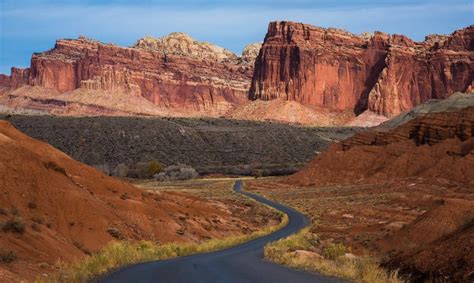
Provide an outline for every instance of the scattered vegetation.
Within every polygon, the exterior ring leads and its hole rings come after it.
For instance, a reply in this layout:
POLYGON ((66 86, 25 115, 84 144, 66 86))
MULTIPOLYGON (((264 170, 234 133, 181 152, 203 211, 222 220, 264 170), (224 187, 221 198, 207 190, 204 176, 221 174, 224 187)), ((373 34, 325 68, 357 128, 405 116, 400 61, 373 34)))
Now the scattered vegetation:
MULTIPOLYGON (((239 166, 250 164, 262 169, 273 170, 278 174, 277 166, 288 171, 295 164, 304 164, 314 156, 315 151, 323 151, 332 142, 346 138, 359 130, 354 128, 312 127, 303 127, 267 122, 259 122, 204 118, 200 119, 187 118, 127 117, 67 117, 14 115, 9 120, 15 127, 31 137, 47 142, 81 162, 91 165, 108 165, 111 170, 119 164, 125 164, 131 168, 138 162, 157 160, 164 164, 187 164, 196 169, 200 174, 211 173, 223 173, 227 170, 235 170, 235 175, 241 175, 239 166), (209 169, 216 169, 220 171, 213 171, 209 169)), ((266 176, 267 172, 261 172, 262 176, 266 176)), ((5 118, 0 114, 0 119, 5 118)))
POLYGON ((196 169, 199 173, 203 175, 217 173, 228 175, 239 176, 253 176, 257 177, 276 176, 281 176, 290 175, 296 172, 303 167, 306 163, 288 163, 286 164, 263 164, 241 165, 216 166, 196 167, 196 169))
POLYGON ((114 227, 111 227, 107 229, 107 232, 113 237, 117 239, 122 240, 124 238, 122 233, 118 228, 114 227))
POLYGON ((403 282, 398 276, 397 272, 388 272, 381 268, 378 263, 369 258, 351 257, 345 257, 346 251, 350 250, 342 244, 330 244, 323 248, 323 256, 311 251, 315 250, 315 245, 320 245, 316 235, 312 234, 307 228, 294 235, 284 239, 268 244, 264 249, 265 258, 276 263, 313 272, 319 272, 325 274, 344 278, 355 282, 372 283, 396 283, 403 282), (302 256, 296 252, 301 250, 308 251, 309 255, 302 256))
POLYGON ((161 245, 148 241, 131 242, 127 241, 112 242, 100 251, 89 256, 82 261, 68 265, 59 266, 60 271, 55 275, 49 278, 39 277, 37 281, 42 282, 85 282, 89 281, 93 278, 105 273, 109 270, 122 266, 134 263, 156 260, 160 260, 199 253, 211 252, 231 247, 271 233, 280 229, 288 224, 288 216, 285 214, 281 214, 281 220, 279 224, 275 226, 268 227, 250 234, 230 237, 222 239, 214 239, 199 243, 173 243, 161 245))
POLYGON ((33 202, 29 201, 27 205, 29 209, 36 209, 37 208, 37 204, 33 202))
POLYGON ((9 250, 0 249, 0 264, 8 264, 18 259, 18 258, 17 254, 13 251, 9 250))
POLYGON ((155 160, 150 160, 148 164, 148 171, 149 175, 153 176, 154 175, 160 173, 162 170, 163 172, 163 166, 159 161, 155 160))
POLYGON ((40 232, 41 230, 41 228, 39 224, 35 222, 31 224, 32 231, 33 230, 37 232, 40 232))
POLYGON ((122 163, 120 164, 118 164, 112 172, 111 171, 112 176, 121 177, 127 177, 129 172, 129 170, 128 166, 122 163))
POLYGON ((331 243, 324 248, 323 254, 324 258, 331 260, 336 260, 341 257, 345 255, 346 253, 350 251, 350 248, 348 248, 342 244, 338 243, 334 244, 335 243, 331 243))
POLYGON ((8 215, 8 211, 6 209, 2 207, 0 207, 0 215, 8 215))
POLYGON ((162 172, 154 176, 156 180, 163 181, 188 180, 191 179, 197 178, 199 175, 195 169, 189 166, 185 165, 173 165, 165 168, 164 172, 162 172))
POLYGON ((22 234, 25 230, 25 226, 24 222, 22 218, 18 216, 15 217, 3 223, 2 228, 3 231, 6 232, 10 232, 22 234))

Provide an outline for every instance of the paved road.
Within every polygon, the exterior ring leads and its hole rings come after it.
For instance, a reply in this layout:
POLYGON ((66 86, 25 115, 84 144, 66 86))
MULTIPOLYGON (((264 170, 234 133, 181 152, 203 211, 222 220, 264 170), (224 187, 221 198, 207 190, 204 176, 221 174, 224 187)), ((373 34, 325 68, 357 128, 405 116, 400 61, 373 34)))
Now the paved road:
POLYGON ((271 234, 225 250, 204 254, 200 254, 166 260, 143 263, 125 267, 103 277, 96 282, 132 282, 136 283, 147 282, 181 282, 185 283, 198 282, 240 283, 249 282, 343 282, 338 279, 291 269, 263 260, 263 248, 265 244, 287 236, 296 232, 310 223, 305 216, 293 209, 251 193, 241 191, 241 181, 237 181, 234 186, 234 190, 286 213, 289 217, 289 224, 282 229, 271 234))

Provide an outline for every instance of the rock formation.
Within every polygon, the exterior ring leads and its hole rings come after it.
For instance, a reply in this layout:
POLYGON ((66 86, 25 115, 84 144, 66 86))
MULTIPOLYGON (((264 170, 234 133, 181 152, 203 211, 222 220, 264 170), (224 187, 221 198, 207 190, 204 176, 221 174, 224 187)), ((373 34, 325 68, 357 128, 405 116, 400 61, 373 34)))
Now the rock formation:
POLYGON ((331 146, 327 151, 317 156, 301 171, 290 177, 285 181, 292 184, 307 185, 318 185, 354 183, 361 182, 370 183, 414 177, 423 178, 440 178, 473 185, 474 171, 474 95, 457 93, 448 98, 448 102, 428 103, 424 111, 419 110, 411 112, 410 118, 403 114, 373 129, 361 132, 345 140, 331 146))
POLYGON ((62 39, 57 41, 54 49, 41 53, 35 53, 31 60, 31 67, 26 69, 13 68, 11 77, 1 76, 0 85, 15 89, 23 85, 36 86, 56 91, 60 94, 80 90, 88 91, 93 90, 110 92, 142 97, 160 108, 177 109, 189 114, 197 112, 210 116, 218 116, 230 109, 247 101, 247 95, 253 71, 253 62, 251 58, 255 51, 246 51, 241 58, 230 51, 212 44, 200 42, 183 33, 174 33, 161 38, 147 37, 139 40, 131 49, 110 44, 106 44, 80 36, 78 39, 62 39))
POLYGON ((249 95, 250 99, 272 100, 278 98, 297 101, 305 105, 324 107, 341 110, 352 110, 357 115, 367 110, 379 114, 389 116, 403 112, 431 98, 444 98, 457 91, 472 90, 474 74, 474 25, 458 31, 449 36, 429 35, 424 42, 414 42, 403 35, 390 35, 380 32, 358 36, 339 29, 326 29, 294 22, 271 22, 261 50, 256 60, 253 79, 249 95))

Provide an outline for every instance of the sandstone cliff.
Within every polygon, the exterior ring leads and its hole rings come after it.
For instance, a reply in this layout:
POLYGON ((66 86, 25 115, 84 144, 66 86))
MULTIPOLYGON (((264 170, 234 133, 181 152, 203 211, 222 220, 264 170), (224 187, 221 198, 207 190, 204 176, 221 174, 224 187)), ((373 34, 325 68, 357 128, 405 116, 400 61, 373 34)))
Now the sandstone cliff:
POLYGON ((367 110, 379 114, 389 116, 403 112, 431 98, 444 98, 457 91, 471 91, 474 75, 474 26, 459 30, 448 36, 429 35, 424 42, 414 42, 403 35, 390 35, 379 32, 359 36, 339 29, 326 29, 294 22, 271 22, 262 49, 256 60, 254 74, 249 95, 250 99, 272 100, 278 98, 297 101, 305 105, 352 111, 357 115, 367 110))
MULTIPOLYGON (((54 48, 46 52, 33 54, 30 68, 24 69, 13 68, 11 77, 1 76, 0 82, 2 86, 14 89, 27 85, 44 88, 42 100, 53 90, 57 92, 54 96, 50 94, 47 99, 56 99, 57 95, 75 93, 66 97, 74 99, 80 94, 84 97, 89 97, 88 101, 73 101, 77 103, 94 104, 94 96, 100 96, 102 91, 117 94, 109 97, 112 106, 130 96, 143 98, 155 105, 160 109, 177 109, 187 116, 199 113, 208 116, 218 116, 247 101, 247 94, 253 72, 253 62, 247 51, 241 58, 225 49, 209 43, 198 42, 185 33, 173 33, 161 38, 147 37, 139 40, 131 49, 110 44, 106 44, 83 37, 76 39, 62 39, 57 41, 54 48), (98 90, 98 94, 90 93, 98 90)), ((25 93, 17 91, 11 98, 18 97, 19 93, 30 95, 31 88, 25 88, 25 93)), ((123 107, 117 110, 121 113, 136 112, 123 107)), ((157 114, 152 111, 145 114, 157 114)))

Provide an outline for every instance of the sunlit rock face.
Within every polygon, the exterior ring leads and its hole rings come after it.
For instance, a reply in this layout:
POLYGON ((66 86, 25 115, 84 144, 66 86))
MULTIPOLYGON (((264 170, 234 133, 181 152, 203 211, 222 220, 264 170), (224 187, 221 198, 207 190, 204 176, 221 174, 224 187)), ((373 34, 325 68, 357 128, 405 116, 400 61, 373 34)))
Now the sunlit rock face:
POLYGON ((241 58, 227 49, 208 43, 198 42, 185 33, 171 33, 170 35, 159 38, 146 37, 137 41, 131 48, 126 48, 104 43, 83 37, 76 39, 62 39, 57 41, 54 48, 46 52, 36 53, 32 56, 30 68, 24 69, 13 68, 11 77, 1 76, 0 83, 4 86, 17 88, 23 85, 37 86, 56 91, 60 94, 80 90, 88 91, 93 90, 112 92, 142 97, 161 108, 178 109, 183 113, 202 112, 209 116, 218 116, 248 100, 248 92, 253 72, 253 61, 259 51, 245 51, 241 58))
POLYGON ((448 36, 430 35, 422 42, 415 42, 402 35, 390 35, 379 32, 371 34, 355 35, 340 29, 327 29, 294 22, 271 22, 261 50, 255 64, 255 70, 249 95, 250 99, 272 100, 278 98, 297 101, 305 105, 331 108, 341 110, 353 110, 356 115, 368 110, 374 113, 390 116, 410 109, 431 98, 444 98, 457 91, 472 91, 474 72, 474 26, 459 30, 448 36))

